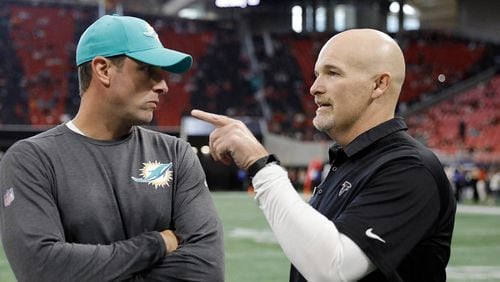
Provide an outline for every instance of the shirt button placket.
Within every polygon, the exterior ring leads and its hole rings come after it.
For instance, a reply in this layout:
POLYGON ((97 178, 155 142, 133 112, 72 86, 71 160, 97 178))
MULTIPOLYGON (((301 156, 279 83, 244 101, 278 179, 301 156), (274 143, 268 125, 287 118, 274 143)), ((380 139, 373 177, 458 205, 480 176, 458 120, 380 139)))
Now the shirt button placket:
MULTIPOLYGON (((322 194, 323 190, 322 188, 318 187, 317 186, 318 190, 317 188, 317 194, 320 195, 322 194)), ((331 170, 334 172, 338 171, 337 170, 337 167, 336 166, 332 166, 331 170)))

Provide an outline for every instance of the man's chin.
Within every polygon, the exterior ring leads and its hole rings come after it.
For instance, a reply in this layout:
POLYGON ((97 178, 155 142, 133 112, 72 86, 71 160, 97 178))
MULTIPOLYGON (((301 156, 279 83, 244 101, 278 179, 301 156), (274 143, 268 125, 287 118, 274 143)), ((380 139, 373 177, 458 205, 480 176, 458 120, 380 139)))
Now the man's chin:
POLYGON ((326 122, 321 120, 317 117, 316 116, 313 120, 313 125, 318 131, 323 132, 327 132, 330 128, 330 127, 326 122))
POLYGON ((151 117, 143 117, 136 119, 133 123, 133 125, 141 126, 146 125, 150 125, 153 119, 152 115, 151 117))

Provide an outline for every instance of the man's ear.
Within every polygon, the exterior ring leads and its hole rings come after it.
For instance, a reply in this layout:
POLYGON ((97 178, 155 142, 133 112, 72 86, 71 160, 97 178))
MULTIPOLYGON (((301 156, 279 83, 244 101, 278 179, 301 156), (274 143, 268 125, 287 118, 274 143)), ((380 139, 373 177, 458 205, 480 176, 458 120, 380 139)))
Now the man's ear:
POLYGON ((378 98, 384 94, 388 88, 391 81, 391 77, 390 73, 382 73, 381 75, 377 77, 373 84, 374 85, 373 87, 372 98, 378 98))
POLYGON ((101 56, 97 56, 92 60, 91 65, 92 63, 93 77, 95 78, 102 84, 107 88, 110 84, 110 74, 109 70, 111 66, 111 61, 101 56))

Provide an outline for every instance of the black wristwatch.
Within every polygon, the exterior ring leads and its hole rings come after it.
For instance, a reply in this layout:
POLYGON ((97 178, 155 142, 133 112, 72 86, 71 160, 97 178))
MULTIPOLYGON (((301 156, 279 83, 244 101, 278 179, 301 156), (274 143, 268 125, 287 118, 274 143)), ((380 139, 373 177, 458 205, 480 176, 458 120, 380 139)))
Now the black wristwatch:
POLYGON ((255 176, 258 171, 267 165, 271 163, 275 163, 279 165, 281 163, 280 162, 276 155, 272 154, 270 154, 255 161, 248 169, 248 177, 251 179, 255 176))

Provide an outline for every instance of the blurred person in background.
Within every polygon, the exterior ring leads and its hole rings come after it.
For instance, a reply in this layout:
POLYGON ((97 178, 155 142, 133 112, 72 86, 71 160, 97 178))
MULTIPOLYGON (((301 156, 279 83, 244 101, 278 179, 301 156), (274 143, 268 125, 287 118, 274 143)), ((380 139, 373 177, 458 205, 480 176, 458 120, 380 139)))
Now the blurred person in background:
POLYGON ((492 170, 490 178, 490 189, 492 193, 493 201, 493 203, 497 204, 500 203, 500 167, 497 167, 493 170, 492 170))
POLYGON ((466 181, 464 169, 462 165, 460 165, 455 168, 453 175, 453 181, 455 198, 457 202, 461 202, 462 200, 463 189, 466 185, 466 181))
POLYGON ((4 199, 0 209, 0 224, 2 241, 6 255, 18 281, 113 281, 117 280, 152 281, 224 281, 224 261, 222 227, 205 180, 205 175, 189 144, 177 138, 140 127, 151 122, 161 96, 168 92, 164 71, 182 73, 189 69, 193 59, 187 54, 164 48, 155 31, 147 22, 138 18, 113 15, 100 18, 83 33, 78 44, 76 57, 80 84, 81 102, 77 116, 72 120, 31 138, 19 141, 8 150, 0 164, 0 188, 4 199))
POLYGON ((279 164, 278 156, 270 155, 242 122, 223 116, 196 110, 191 111, 193 116, 213 124, 216 128, 210 135, 210 147, 213 158, 228 164, 233 162, 239 167, 247 170, 255 189, 257 202, 267 219, 279 243, 292 264, 289 281, 445 281, 450 252, 456 205, 452 189, 440 162, 434 154, 406 133, 407 128, 403 119, 394 117, 397 102, 405 76, 405 63, 401 49, 391 37, 379 31, 368 29, 356 29, 340 33, 328 40, 319 53, 314 70, 316 79, 310 89, 318 107, 313 123, 317 129, 328 134, 336 143, 329 151, 331 168, 325 179, 315 190, 309 204, 303 201, 291 184, 286 172, 279 164))

